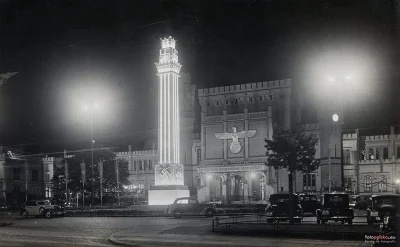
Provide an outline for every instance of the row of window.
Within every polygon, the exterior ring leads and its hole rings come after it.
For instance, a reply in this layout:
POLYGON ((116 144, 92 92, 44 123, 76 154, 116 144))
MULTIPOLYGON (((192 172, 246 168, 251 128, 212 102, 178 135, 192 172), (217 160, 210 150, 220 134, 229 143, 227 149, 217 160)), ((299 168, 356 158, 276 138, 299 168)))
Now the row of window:
POLYGON ((133 166, 130 170, 136 171, 137 170, 142 171, 153 170, 153 164, 151 160, 143 160, 145 161, 139 160, 141 161, 135 161, 133 162, 133 166))
MULTIPOLYGON (((361 152, 362 160, 378 160, 382 158, 383 159, 389 159, 389 148, 387 147, 383 147, 382 149, 378 148, 376 148, 375 153, 373 148, 369 148, 368 151, 364 150, 361 152), (381 154, 382 152, 382 156, 381 154)), ((344 153, 344 158, 345 164, 351 164, 350 154, 350 150, 345 150, 344 153)), ((396 158, 399 159, 400 159, 400 146, 397 147, 396 158)))
MULTIPOLYGON (((270 94, 272 95, 260 96, 258 98, 259 102, 261 102, 269 100, 274 100, 278 99, 278 96, 281 99, 283 99, 283 94, 279 94, 279 96, 276 94, 270 94)), ((239 103, 243 103, 244 99, 242 98, 238 99, 225 100, 225 104, 227 105, 231 104, 234 105, 238 105, 239 103)), ((217 101, 219 100, 215 101, 215 105, 219 106, 224 104, 224 101, 217 101)), ((257 97, 249 97, 249 102, 251 102, 256 101, 257 97)), ((207 106, 210 106, 210 102, 207 102, 207 106)))
MULTIPOLYGON (((13 168, 13 180, 20 180, 21 170, 20 168, 13 168)), ((38 181, 39 179, 39 170, 33 169, 32 168, 31 179, 33 181, 38 181)))

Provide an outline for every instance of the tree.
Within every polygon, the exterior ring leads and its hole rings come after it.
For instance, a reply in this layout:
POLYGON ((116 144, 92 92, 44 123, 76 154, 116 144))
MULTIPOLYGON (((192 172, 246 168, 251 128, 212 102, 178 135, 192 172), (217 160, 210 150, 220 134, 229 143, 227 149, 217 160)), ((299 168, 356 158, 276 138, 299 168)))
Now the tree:
POLYGON ((315 159, 316 147, 318 140, 317 136, 313 134, 307 134, 304 130, 299 127, 288 129, 277 126, 274 130, 273 140, 265 139, 268 158, 268 165, 273 166, 276 170, 281 169, 288 169, 290 202, 290 210, 289 214, 292 222, 293 216, 293 195, 293 175, 298 171, 303 173, 307 173, 317 170, 320 164, 320 161, 315 159))
MULTIPOLYGON (((61 164, 61 165, 56 168, 52 181, 53 185, 53 191, 56 198, 65 199, 65 164, 67 164, 68 172, 68 193, 81 193, 83 189, 81 170, 80 164, 83 160, 86 164, 86 176, 85 191, 91 192, 92 187, 91 178, 91 152, 84 152, 76 153, 73 157, 64 159, 61 164)), ((104 149, 106 150, 95 150, 93 156, 93 170, 94 192, 93 196, 96 198, 100 198, 100 177, 98 169, 98 163, 101 159, 103 162, 103 192, 104 190, 115 192, 117 189, 117 181, 115 163, 115 159, 116 157, 112 150, 104 149)), ((129 179, 128 163, 126 160, 118 159, 119 178, 120 188, 124 185, 130 184, 129 179)))

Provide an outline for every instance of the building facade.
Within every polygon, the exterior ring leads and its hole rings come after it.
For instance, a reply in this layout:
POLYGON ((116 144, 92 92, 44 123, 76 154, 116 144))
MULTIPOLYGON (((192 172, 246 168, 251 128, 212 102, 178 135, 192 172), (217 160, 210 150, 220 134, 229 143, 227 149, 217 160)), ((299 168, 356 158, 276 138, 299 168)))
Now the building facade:
POLYGON ((389 135, 360 136, 358 129, 353 133, 343 135, 344 157, 344 184, 346 188, 350 193, 354 193, 366 195, 373 194, 385 194, 398 193, 400 178, 400 135, 395 133, 395 128, 391 126, 389 135))
POLYGON ((4 203, 17 205, 28 198, 50 198, 53 196, 51 179, 52 180, 55 168, 61 161, 63 159, 54 157, 34 158, 25 158, 22 156, 9 152, 7 153, 2 153, 0 157, 0 187, 1 191, 0 196, 0 202, 4 203))
POLYGON ((271 167, 266 166, 267 160, 264 138, 272 139, 274 124, 287 127, 291 127, 291 104, 291 79, 274 81, 244 84, 232 86, 203 89, 198 90, 198 97, 201 108, 201 127, 200 138, 193 142, 192 156, 197 158, 197 194, 199 201, 219 201, 227 203, 258 201, 266 201, 270 195, 279 191, 288 191, 287 172, 282 170, 276 171, 271 167))

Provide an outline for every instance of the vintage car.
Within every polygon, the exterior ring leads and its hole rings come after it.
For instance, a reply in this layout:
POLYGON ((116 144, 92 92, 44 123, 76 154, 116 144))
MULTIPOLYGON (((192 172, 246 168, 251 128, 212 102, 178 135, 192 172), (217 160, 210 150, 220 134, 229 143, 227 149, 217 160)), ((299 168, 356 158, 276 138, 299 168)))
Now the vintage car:
POLYGON ((55 205, 51 204, 49 200, 30 200, 32 201, 27 201, 23 207, 22 207, 20 212, 21 216, 25 218, 29 216, 44 216, 48 218, 52 216, 64 216, 65 214, 64 208, 63 206, 55 205))
POLYGON ((385 217, 394 216, 396 212, 396 200, 400 200, 400 195, 373 195, 372 197, 371 195, 369 202, 369 206, 367 210, 367 220, 368 224, 372 224, 378 222, 378 221, 382 222, 385 217))
POLYGON ((213 217, 216 212, 215 205, 207 204, 200 204, 196 198, 188 197, 184 197, 180 198, 177 198, 174 202, 173 204, 167 206, 166 213, 167 215, 171 215, 175 217, 175 218, 179 218, 183 216, 184 215, 203 215, 207 217, 213 217))
POLYGON ((369 197, 371 196, 363 195, 349 195, 349 204, 350 208, 364 210, 366 210, 368 206, 369 202, 369 197))
POLYGON ((316 195, 310 194, 299 194, 299 198, 303 213, 310 213, 315 214, 316 210, 322 207, 316 195))
POLYGON ((323 201, 321 209, 317 209, 316 213, 317 219, 317 224, 324 224, 330 220, 334 220, 336 222, 341 221, 342 225, 346 221, 350 224, 352 224, 354 217, 354 211, 349 206, 349 195, 345 193, 328 193, 323 195, 323 201))
POLYGON ((382 233, 395 232, 396 230, 396 221, 400 220, 396 217, 400 217, 399 216, 393 215, 391 216, 385 216, 381 225, 380 226, 381 231, 382 233))
MULTIPOLYGON (((290 220, 289 211, 290 202, 289 204, 290 194, 272 194, 269 199, 269 206, 265 209, 266 219, 268 223, 283 221, 287 221, 290 220)), ((299 197, 297 194, 293 194, 293 200, 294 216, 293 218, 295 222, 301 222, 303 218, 303 211, 301 205, 299 201, 299 197)))

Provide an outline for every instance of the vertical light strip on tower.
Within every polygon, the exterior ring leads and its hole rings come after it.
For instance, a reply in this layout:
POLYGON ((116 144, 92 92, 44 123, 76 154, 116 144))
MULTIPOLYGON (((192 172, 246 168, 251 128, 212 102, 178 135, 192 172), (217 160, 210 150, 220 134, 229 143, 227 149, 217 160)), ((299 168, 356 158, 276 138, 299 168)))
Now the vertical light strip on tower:
MULTIPOLYGON (((177 146, 180 147, 180 113, 179 96, 179 83, 176 84, 178 84, 176 88, 178 96, 177 99, 177 107, 176 105, 177 111, 177 129, 178 127, 177 136, 177 146)), ((180 163, 180 151, 178 147, 177 162, 178 163, 180 163)), ((177 76, 177 83, 178 81, 178 74, 177 76)))
POLYGON ((163 90, 162 75, 158 74, 159 78, 159 111, 158 109, 159 115, 159 132, 158 130, 159 138, 158 144, 159 150, 158 148, 159 152, 160 161, 162 161, 163 154, 162 147, 163 137, 162 139, 163 129, 163 108, 162 110, 163 102, 163 90))

